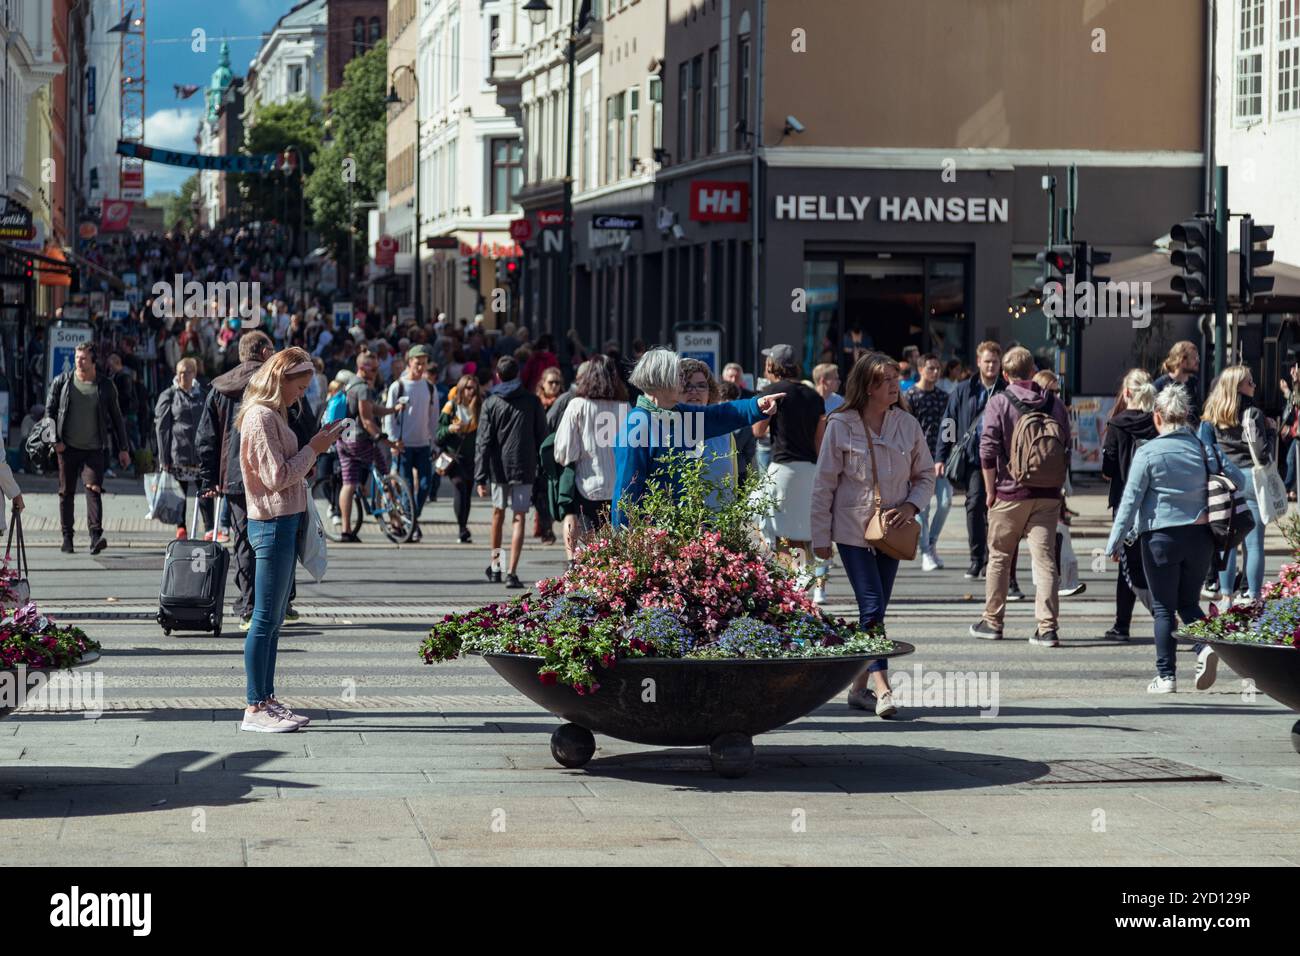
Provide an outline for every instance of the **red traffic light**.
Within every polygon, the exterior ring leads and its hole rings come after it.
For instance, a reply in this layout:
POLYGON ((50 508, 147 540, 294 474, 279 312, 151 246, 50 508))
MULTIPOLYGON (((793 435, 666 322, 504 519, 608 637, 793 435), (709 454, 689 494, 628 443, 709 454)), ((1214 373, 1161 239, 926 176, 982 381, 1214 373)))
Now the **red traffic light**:
POLYGON ((518 269, 518 264, 515 260, 511 259, 506 262, 506 269, 507 273, 515 273, 518 269))
POLYGON ((34 260, 30 259, 25 259, 24 270, 25 278, 30 279, 34 277, 34 260))

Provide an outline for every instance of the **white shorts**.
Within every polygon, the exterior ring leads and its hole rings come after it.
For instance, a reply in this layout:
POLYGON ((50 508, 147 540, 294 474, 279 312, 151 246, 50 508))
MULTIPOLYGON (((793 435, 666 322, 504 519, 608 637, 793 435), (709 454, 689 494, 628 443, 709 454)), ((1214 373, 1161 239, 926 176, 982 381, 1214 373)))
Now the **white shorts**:
POLYGON ((812 536, 811 525, 811 496, 817 465, 811 462, 778 463, 773 462, 768 466, 767 475, 774 485, 772 491, 776 500, 774 511, 763 524, 763 532, 771 541, 781 537, 791 541, 810 541, 812 536))
POLYGON ((504 484, 490 483, 490 495, 493 508, 503 510, 509 509, 517 513, 527 513, 531 507, 533 486, 526 484, 504 484))

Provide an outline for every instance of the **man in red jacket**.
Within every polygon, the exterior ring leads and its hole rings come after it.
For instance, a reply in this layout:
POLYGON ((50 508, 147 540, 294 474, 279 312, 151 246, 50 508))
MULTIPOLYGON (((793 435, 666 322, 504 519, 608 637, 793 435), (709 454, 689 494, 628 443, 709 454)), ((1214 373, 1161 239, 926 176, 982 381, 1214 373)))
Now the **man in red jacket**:
POLYGON ((1029 643, 1049 647, 1058 647, 1058 572, 1055 560, 1055 534, 1069 462, 1070 422, 1063 401, 1031 380, 1037 369, 1030 351, 1017 346, 1003 356, 1002 370, 1009 387, 988 399, 979 448, 988 508, 989 563, 986 584, 986 604, 982 620, 969 629, 972 636, 988 639, 1001 639, 1012 560, 1021 538, 1028 536, 1035 587, 1035 610, 1038 626, 1029 643))

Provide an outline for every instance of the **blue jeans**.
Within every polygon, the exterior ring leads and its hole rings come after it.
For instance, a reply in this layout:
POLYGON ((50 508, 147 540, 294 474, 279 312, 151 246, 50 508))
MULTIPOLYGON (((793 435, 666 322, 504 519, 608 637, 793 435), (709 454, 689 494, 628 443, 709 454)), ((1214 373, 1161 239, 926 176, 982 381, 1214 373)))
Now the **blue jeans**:
MULTIPOLYGON (((841 560, 858 604, 860 625, 865 627, 871 624, 883 622, 900 562, 864 546, 837 544, 841 560)), ((871 662, 868 672, 886 671, 888 667, 888 661, 884 659, 871 662)))
POLYGON ((936 545, 949 513, 953 496, 952 485, 946 477, 936 477, 934 492, 934 506, 935 510, 933 524, 930 524, 930 505, 928 501, 925 508, 918 516, 921 527, 920 541, 922 546, 931 550, 936 545))
POLYGON ((1154 624, 1157 672, 1161 677, 1174 677, 1176 642, 1173 637, 1176 615, 1186 624, 1205 618, 1199 603, 1201 587, 1214 550, 1213 538, 1207 525, 1188 525, 1159 529, 1141 534, 1139 541, 1143 567, 1151 595, 1154 624))
POLYGON ((434 477, 432 463, 432 450, 430 446, 416 447, 407 446, 397 460, 398 471, 410 487, 414 498, 415 517, 418 517, 430 493, 431 482, 434 477), (418 473, 418 485, 413 475, 413 471, 418 473))
MULTIPOLYGON (((1249 471, 1244 473, 1242 492, 1255 525, 1243 542, 1246 556, 1245 567, 1247 592, 1251 598, 1258 598, 1262 593, 1265 570, 1265 526, 1262 520, 1249 471)), ((1235 548, 1228 553, 1224 570, 1220 572, 1219 581, 1220 589, 1225 596, 1230 596, 1235 578, 1237 552, 1235 548)))
POLYGON ((297 556, 297 531, 303 515, 299 513, 266 521, 252 519, 248 520, 248 539, 255 556, 254 607, 244 650, 247 685, 247 703, 252 706, 274 696, 274 675, 279 636, 289 601, 297 556))

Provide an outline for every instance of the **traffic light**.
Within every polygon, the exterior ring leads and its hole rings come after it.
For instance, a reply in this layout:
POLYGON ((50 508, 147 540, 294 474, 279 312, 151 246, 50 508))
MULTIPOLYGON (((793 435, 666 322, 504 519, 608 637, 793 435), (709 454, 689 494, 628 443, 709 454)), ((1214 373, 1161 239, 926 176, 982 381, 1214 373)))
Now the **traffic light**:
POLYGON ((1200 307, 1209 305, 1214 298, 1212 275, 1214 225, 1209 218, 1193 218, 1179 223, 1172 227, 1170 233, 1172 240, 1183 244, 1183 249, 1172 251, 1170 259, 1172 265, 1181 268, 1183 274, 1170 280, 1172 288, 1181 295, 1183 303, 1190 307, 1200 307))
POLYGON ((1274 226, 1256 225, 1252 217, 1244 216, 1240 224, 1240 297, 1242 307, 1250 307, 1256 293, 1267 293, 1272 291, 1275 279, 1269 276, 1255 276, 1255 269, 1271 264, 1274 260, 1274 252, 1266 250, 1254 250, 1254 244, 1272 239, 1274 226))
POLYGON ((476 256, 471 256, 462 260, 462 279, 464 283, 476 288, 480 286, 480 259, 476 256))
POLYGON ((500 266, 500 271, 504 276, 507 286, 513 290, 517 288, 519 283, 521 269, 518 257, 510 257, 501 261, 500 266))
POLYGON ((30 280, 34 278, 34 260, 30 258, 24 259, 24 278, 30 280))
POLYGON ((1055 281, 1064 284, 1067 277, 1073 273, 1075 259, 1073 245, 1052 245, 1037 254, 1036 261, 1043 266, 1041 275, 1035 283, 1036 290, 1042 293, 1048 283, 1055 281))
POLYGON ((1103 265, 1111 261, 1113 253, 1099 249, 1086 242, 1080 242, 1076 244, 1075 263, 1075 275, 1076 285, 1083 283, 1089 283, 1102 284, 1110 281, 1108 277, 1095 275, 1094 268, 1099 265, 1103 265))

